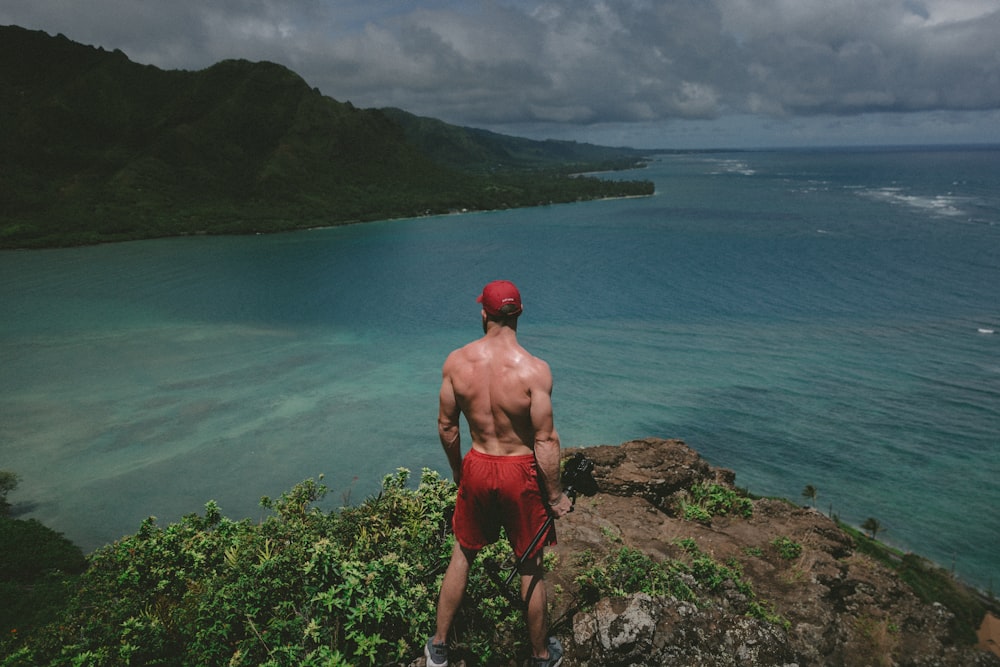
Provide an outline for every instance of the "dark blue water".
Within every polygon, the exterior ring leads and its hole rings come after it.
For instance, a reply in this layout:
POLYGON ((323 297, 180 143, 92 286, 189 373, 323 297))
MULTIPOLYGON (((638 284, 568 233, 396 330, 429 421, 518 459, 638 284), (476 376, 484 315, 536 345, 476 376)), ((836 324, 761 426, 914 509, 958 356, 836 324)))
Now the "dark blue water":
POLYGON ((302 479, 324 474, 334 504, 367 496, 395 468, 448 470, 434 430, 440 365, 448 351, 479 334, 477 295, 485 281, 509 277, 521 287, 525 302, 521 341, 553 366, 557 425, 565 445, 608 444, 644 436, 681 437, 714 464, 737 470, 737 482, 756 493, 799 500, 806 484, 818 488, 817 506, 857 525, 872 516, 886 527, 883 540, 929 557, 981 588, 994 587, 1000 559, 1000 332, 1000 228, 1000 151, 960 150, 761 152, 664 156, 640 175, 657 182, 657 196, 514 211, 386 222, 273 236, 176 239, 66 250, 0 253, 0 466, 24 478, 13 498, 25 516, 38 518, 90 549, 134 531, 148 514, 169 522, 215 498, 229 517, 257 516, 260 495, 276 495, 302 479))

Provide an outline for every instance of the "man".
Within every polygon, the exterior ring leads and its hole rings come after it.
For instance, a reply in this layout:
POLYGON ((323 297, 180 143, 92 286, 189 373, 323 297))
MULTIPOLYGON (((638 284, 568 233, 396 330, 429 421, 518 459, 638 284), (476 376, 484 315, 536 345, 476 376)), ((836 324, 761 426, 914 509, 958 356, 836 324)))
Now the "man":
MULTIPOLYGON (((497 540, 502 525, 519 561, 550 514, 558 518, 569 512, 573 506, 560 485, 560 440, 554 426, 551 394, 553 382, 549 366, 520 347, 516 337, 518 317, 523 310, 519 291, 510 281, 494 281, 485 286, 480 296, 483 337, 451 353, 444 363, 438 415, 439 436, 459 489, 453 521, 456 543, 442 584, 438 604, 436 633, 424 646, 428 667, 447 666, 447 635, 466 589, 470 566, 481 549, 497 540), (472 442, 468 454, 462 458, 459 427, 460 413, 466 416, 472 442)), ((553 527, 519 568, 521 595, 526 605, 526 617, 534 663, 542 667, 555 667, 562 663, 562 649, 557 639, 546 637, 546 596, 543 578, 543 546, 556 543, 553 527)))

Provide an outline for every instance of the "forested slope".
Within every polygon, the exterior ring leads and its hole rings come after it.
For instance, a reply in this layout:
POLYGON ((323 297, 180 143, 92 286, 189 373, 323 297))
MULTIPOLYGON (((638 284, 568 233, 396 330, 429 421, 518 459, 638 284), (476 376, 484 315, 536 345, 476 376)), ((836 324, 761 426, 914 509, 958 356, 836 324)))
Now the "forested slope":
POLYGON ((652 192, 652 184, 566 177, 567 172, 622 166, 642 159, 640 151, 601 148, 566 142, 536 142, 452 126, 395 110, 359 109, 324 95, 287 68, 270 62, 224 61, 201 71, 169 71, 133 63, 125 54, 77 44, 65 38, 11 26, 0 30, 0 248, 69 245, 186 234, 267 232, 466 209, 491 209, 652 192))

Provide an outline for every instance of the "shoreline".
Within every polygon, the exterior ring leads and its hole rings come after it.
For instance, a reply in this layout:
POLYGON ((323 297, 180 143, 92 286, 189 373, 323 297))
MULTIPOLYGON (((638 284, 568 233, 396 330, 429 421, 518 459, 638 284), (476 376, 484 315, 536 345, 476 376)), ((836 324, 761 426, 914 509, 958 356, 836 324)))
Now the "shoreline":
POLYGON ((0 252, 25 252, 92 247, 168 239, 195 237, 233 237, 266 236, 299 232, 323 230, 356 225, 426 219, 427 218, 480 214, 568 205, 584 204, 593 202, 638 199, 656 197, 659 193, 655 191, 649 194, 623 195, 583 198, 563 202, 555 201, 530 205, 499 208, 477 209, 473 208, 436 213, 429 213, 407 216, 380 218, 369 220, 354 219, 324 224, 269 230, 254 229, 241 232, 221 232, 201 231, 108 240, 83 243, 33 246, 0 247, 0 252))

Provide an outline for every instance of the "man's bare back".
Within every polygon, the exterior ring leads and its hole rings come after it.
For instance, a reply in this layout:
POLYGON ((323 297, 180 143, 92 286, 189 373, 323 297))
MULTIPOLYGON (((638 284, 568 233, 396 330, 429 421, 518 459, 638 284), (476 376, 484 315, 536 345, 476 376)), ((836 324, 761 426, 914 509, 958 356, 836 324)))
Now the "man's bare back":
POLYGON ((457 483, 461 475, 459 415, 464 414, 469 425, 473 448, 483 453, 498 456, 534 454, 551 505, 558 505, 563 498, 559 478, 560 442, 554 427, 551 398, 552 376, 547 363, 533 356, 517 343, 515 331, 508 327, 490 326, 482 338, 452 352, 445 361, 439 404, 439 433, 457 483))
POLYGON ((469 424, 473 447, 484 453, 498 456, 530 454, 534 451, 536 438, 547 439, 552 431, 550 400, 552 380, 548 364, 532 356, 518 344, 511 329, 497 328, 482 338, 452 353, 443 367, 442 403, 446 423, 451 423, 449 417, 460 412, 465 415, 469 424), (538 423, 532 420, 533 413, 538 423))

